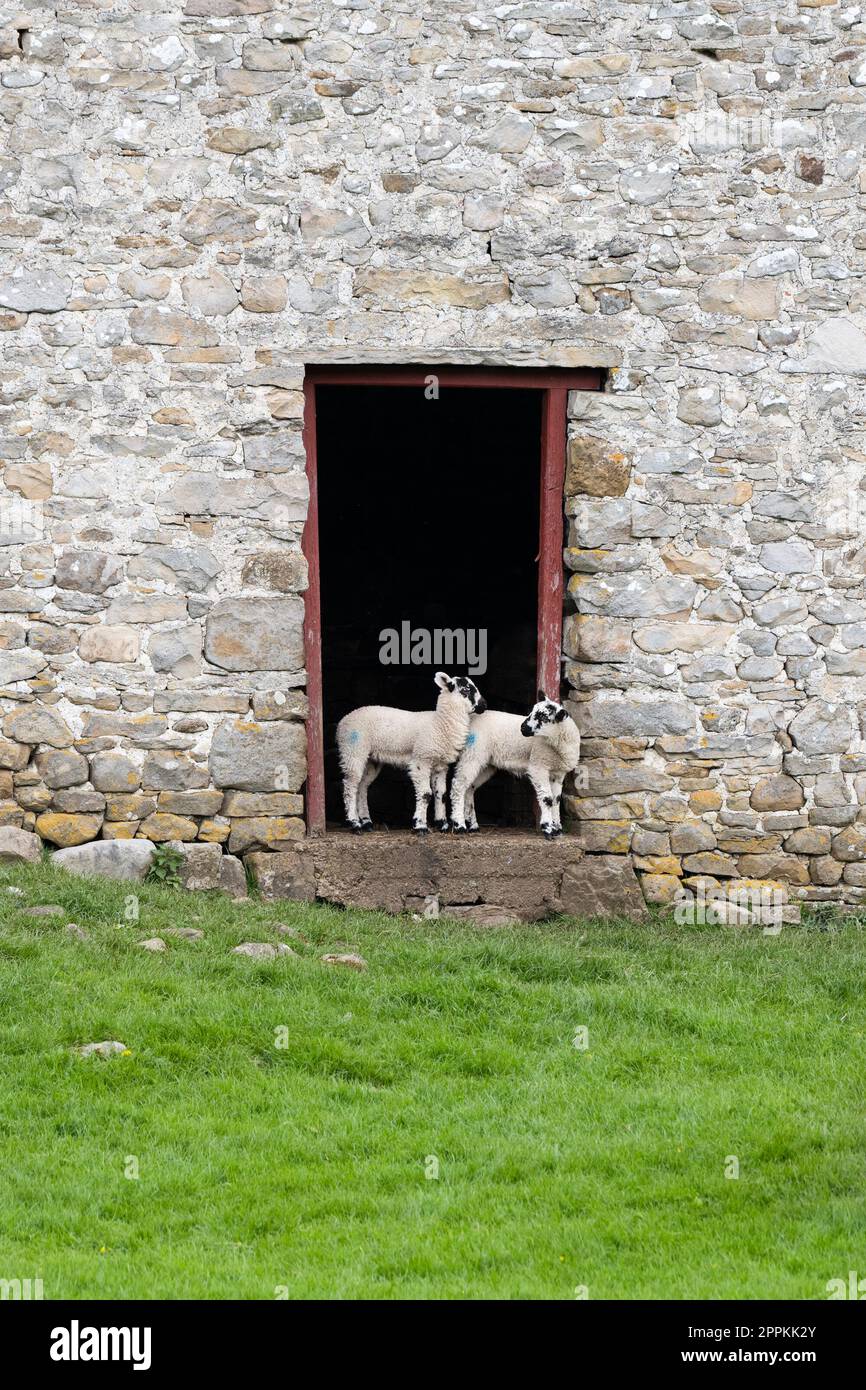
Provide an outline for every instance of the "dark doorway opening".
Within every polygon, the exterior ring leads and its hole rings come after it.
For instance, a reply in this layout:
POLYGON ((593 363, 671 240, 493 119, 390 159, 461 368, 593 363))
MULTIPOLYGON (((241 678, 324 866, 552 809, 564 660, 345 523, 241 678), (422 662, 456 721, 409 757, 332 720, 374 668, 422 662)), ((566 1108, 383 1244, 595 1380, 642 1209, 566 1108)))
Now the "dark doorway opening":
MULTIPOLYGON (((437 399, 429 399, 423 387, 318 385, 316 389, 319 567, 321 605, 322 687, 326 810, 328 823, 343 824, 344 818, 334 733, 338 720, 352 708, 371 703, 430 710, 435 704, 434 672, 442 666, 452 674, 471 674, 466 663, 382 664, 382 632, 410 624, 412 630, 486 633, 486 672, 472 676, 492 708, 525 714, 535 698, 538 619, 539 487, 543 392, 529 389, 441 388, 437 399)), ((531 825, 535 816, 529 786, 498 773, 478 794, 477 807, 482 824, 531 825)), ((406 776, 385 770, 370 791, 373 822, 405 827, 411 821, 412 795, 406 776)))

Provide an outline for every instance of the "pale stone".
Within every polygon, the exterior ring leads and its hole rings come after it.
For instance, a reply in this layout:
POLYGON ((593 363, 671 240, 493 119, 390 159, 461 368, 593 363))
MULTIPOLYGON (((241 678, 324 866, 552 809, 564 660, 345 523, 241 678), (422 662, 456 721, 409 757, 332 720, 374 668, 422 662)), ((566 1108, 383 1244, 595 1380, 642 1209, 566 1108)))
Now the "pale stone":
POLYGON ((632 648, 631 636, 632 626, 631 622, 583 615, 569 615, 565 620, 563 634, 563 649, 568 656, 591 662, 625 662, 629 660, 632 648))
POLYGON ((2 725, 4 737, 23 743, 46 745, 58 749, 68 748, 72 742, 72 735, 66 723, 56 710, 49 706, 38 704, 14 711, 3 718, 2 725))
POLYGON ((798 782, 793 778, 783 775, 774 775, 760 779, 751 791, 750 806, 757 811, 774 811, 797 810, 804 804, 804 794, 798 782))
POLYGON ((142 770, 142 785, 146 790, 173 791, 200 789, 208 785, 207 773, 205 767, 185 754, 160 750, 146 754, 142 770))
MULTIPOLYGON (((71 748, 44 750, 36 755, 35 764, 41 778, 47 787, 57 790, 79 785, 88 779, 88 766, 86 758, 71 748)), ((54 808, 60 810, 100 810, 102 805, 82 806, 60 805, 54 797, 54 808)))
POLYGON ((693 425, 710 426, 718 424, 721 420, 720 392, 718 386, 702 386, 685 389, 680 394, 677 415, 680 420, 693 425))
POLYGON ((57 585, 62 588, 88 593, 103 593, 122 579, 123 573, 122 561, 118 557, 102 552, 79 550, 64 550, 56 561, 55 578, 57 585))
POLYGON ((71 280, 66 276, 45 267, 37 268, 23 261, 9 274, 0 279, 0 306, 26 313, 56 313, 66 308, 71 295, 71 280))
MULTIPOLYGON (((723 647, 735 629, 731 625, 723 623, 681 622, 649 624, 635 628, 634 642, 640 649, 649 653, 665 654, 676 651, 689 652, 701 652, 711 649, 716 651, 723 647)), ((698 611, 703 614, 703 607, 698 611)))
POLYGON ((134 663, 138 660, 140 644, 139 634, 134 629, 124 625, 108 625, 103 624, 84 629, 79 640, 78 651, 82 661, 91 662, 134 663))
POLYGON ((198 202, 179 225, 178 232, 188 242, 199 247, 214 241, 227 243, 246 242, 254 239, 262 234, 258 227, 256 210, 224 199, 206 198, 198 202))
POLYGON ((243 308, 249 312, 262 314, 279 313, 287 306, 287 283, 284 275, 274 273, 242 282, 241 301, 243 308))
POLYGON ((368 967, 366 960, 357 953, 351 952, 347 953, 332 953, 324 954, 320 958, 323 963, 333 966, 341 966, 361 972, 365 971, 368 967))
POLYGON ((582 706, 577 717, 578 726, 585 737, 651 736, 668 733, 682 734, 692 731, 695 726, 695 711, 688 702, 669 699, 659 699, 650 701, 612 697, 595 699, 590 705, 582 706))
POLYGON ((509 111, 493 127, 472 139, 471 143, 492 152, 499 153, 521 153, 529 143, 534 133, 535 127, 531 119, 517 112, 509 111))
POLYGON ((283 957, 292 957, 298 954, 282 942, 276 944, 247 942, 239 945, 232 950, 232 954, 248 957, 255 960, 268 961, 283 957))
POLYGON ((774 319, 778 317, 778 290, 773 280, 746 279, 741 275, 732 275, 706 280, 699 291, 699 305, 703 312, 736 315, 748 320, 759 320, 774 319))
POLYGON ((601 578, 584 579, 577 575, 581 582, 570 581, 569 589, 581 613, 599 613, 609 617, 655 617, 666 614, 686 614, 693 606, 697 589, 693 579, 672 576, 656 579, 641 575, 612 575, 601 578))
POLYGON ((795 715, 788 727, 788 732, 796 747, 804 753, 815 754, 847 751, 852 739, 851 719, 848 709, 841 705, 832 705, 820 700, 812 700, 795 715))
POLYGON ((850 320, 842 317, 836 317, 815 327, 807 339, 805 353, 799 358, 790 357, 781 362, 780 370, 785 373, 824 374, 866 376, 866 334, 850 320))
POLYGON ((113 1040, 102 1040, 104 1041, 86 1043, 75 1048, 75 1050, 81 1057, 86 1058, 93 1056, 107 1058, 112 1056, 129 1054, 130 1050, 123 1041, 113 1040))
POLYGON ((239 720, 226 720, 214 731, 209 760, 210 775, 215 785, 246 791, 297 791, 306 777, 306 734, 302 725, 280 721, 261 725, 239 720))
POLYGON ((27 650, 27 651, 0 652, 0 686, 10 685, 22 681, 30 680, 44 670, 48 663, 45 657, 39 653, 27 650))
POLYGON ((762 566, 773 573, 786 574, 811 573, 815 567, 814 554, 806 544, 798 541, 771 542, 762 546, 759 553, 759 560, 762 566))
POLYGON ((153 854, 153 844, 142 840, 100 840, 55 852, 52 858, 52 864, 80 876, 95 875, 121 880, 142 881, 151 865, 153 854))
POLYGON ((184 859, 179 870, 182 886, 189 891, 218 890, 221 886, 221 869, 224 856, 220 845, 215 843, 200 844, 178 842, 174 847, 182 853, 184 859))
POLYGON ((105 792, 128 792, 136 790, 140 786, 141 774, 139 769, 130 757, 119 751, 112 750, 94 753, 90 761, 90 780, 97 790, 105 792))
POLYGON ((651 162, 645 165, 635 166, 627 170, 621 175, 619 185, 622 197, 628 202, 643 206, 658 203, 671 191, 678 166, 672 162, 651 162))
POLYGON ((561 910, 581 918, 598 916, 642 920, 647 916, 645 901, 633 869, 625 857, 600 854, 591 856, 579 864, 566 868, 561 885, 561 910))
POLYGON ((190 624, 183 627, 153 634, 148 642, 148 656, 154 670, 159 672, 170 671, 182 679, 197 675, 201 671, 202 633, 199 624, 190 624))
POLYGON ((400 311, 412 304, 439 305, 478 310, 507 300, 511 297, 507 277, 474 280, 447 274, 439 274, 410 270, 363 269, 355 275, 355 294, 378 299, 381 309, 400 311))
POLYGON ((231 281, 219 271, 212 269, 203 277, 185 277, 181 283, 181 289, 184 301, 190 308, 208 316, 224 316, 231 313, 240 302, 240 298, 231 281))
POLYGON ((222 600, 211 609, 206 622, 204 653, 207 660, 221 669, 231 671, 281 670, 292 671, 302 668, 304 660, 302 625, 303 617, 303 602, 293 597, 259 599, 234 598, 222 600))

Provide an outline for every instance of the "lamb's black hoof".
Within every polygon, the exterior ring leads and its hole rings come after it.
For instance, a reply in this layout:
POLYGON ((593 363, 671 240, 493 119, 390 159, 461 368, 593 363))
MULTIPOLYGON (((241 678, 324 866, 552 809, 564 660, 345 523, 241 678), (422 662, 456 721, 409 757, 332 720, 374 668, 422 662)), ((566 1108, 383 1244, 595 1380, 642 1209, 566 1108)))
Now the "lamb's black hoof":
POLYGON ((359 836, 362 832, 362 827, 360 823, 350 823, 349 827, 352 833, 359 836))
POLYGON ((476 834, 480 833, 480 827, 476 825, 477 826, 472 826, 468 827, 468 833, 472 834, 476 834))
POLYGON ((372 821, 368 819, 369 820, 362 821, 360 827, 361 831, 365 833, 373 831, 374 827, 372 821))
POLYGON ((464 834, 468 833, 465 826, 453 824, 451 828, 452 828, 452 833, 457 834, 464 834))
POLYGON ((563 832, 561 827, 555 827, 551 832, 551 836, 554 838, 558 838, 562 836, 563 832))
POLYGON ((556 838, 556 834, 554 831, 546 830, 543 831, 543 835, 546 841, 550 842, 556 838))
POLYGON ((426 836, 429 832, 429 827, 413 827, 413 833, 419 837, 426 836))
POLYGON ((435 829, 441 833, 447 833, 449 830, 449 822, 445 819, 434 821, 435 829))

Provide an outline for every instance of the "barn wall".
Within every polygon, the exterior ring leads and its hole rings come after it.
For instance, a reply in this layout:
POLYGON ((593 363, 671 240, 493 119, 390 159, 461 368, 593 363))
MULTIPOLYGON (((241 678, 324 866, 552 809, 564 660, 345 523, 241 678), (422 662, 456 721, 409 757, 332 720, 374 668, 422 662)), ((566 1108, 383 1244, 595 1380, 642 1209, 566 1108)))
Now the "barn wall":
POLYGON ((572 397, 568 485, 570 609, 565 639, 573 706, 586 737, 589 786, 571 803, 588 850, 633 855, 650 897, 670 898, 681 875, 780 877, 808 896, 861 897, 866 769, 859 722, 866 664, 862 483, 866 342, 862 278, 866 51, 859 9, 809 0, 786 4, 449 4, 423 17, 413 3, 281 4, 266 0, 165 0, 100 9, 98 2, 0 11, 0 80, 5 151, 0 159, 0 428, 2 557, 0 819, 62 846, 97 837, 199 838, 243 850, 302 834, 305 761, 301 535, 307 500, 300 429, 304 362, 405 360, 611 366, 609 391, 572 397))

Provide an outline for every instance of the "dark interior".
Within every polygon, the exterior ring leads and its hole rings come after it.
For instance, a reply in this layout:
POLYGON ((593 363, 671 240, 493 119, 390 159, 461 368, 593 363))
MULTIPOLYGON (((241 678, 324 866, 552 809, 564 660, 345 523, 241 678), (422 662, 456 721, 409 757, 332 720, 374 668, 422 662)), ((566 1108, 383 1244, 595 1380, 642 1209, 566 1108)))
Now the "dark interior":
MULTIPOLYGON (((427 399, 421 387, 319 386, 316 392, 326 802, 328 823, 343 824, 344 816, 335 737, 336 722, 353 707, 374 703, 413 709, 433 709, 437 693, 432 677, 440 664, 382 664, 380 632, 410 622, 413 629, 487 629, 487 671, 472 676, 491 708, 525 714, 535 699, 541 391, 441 386, 438 399, 427 399)), ((480 824, 533 825, 535 816, 529 784, 497 773, 476 796, 480 824)), ((385 768, 369 792, 373 823, 398 827, 410 823, 413 797, 407 776, 385 768)), ((448 674, 472 674, 464 663, 448 674)))

